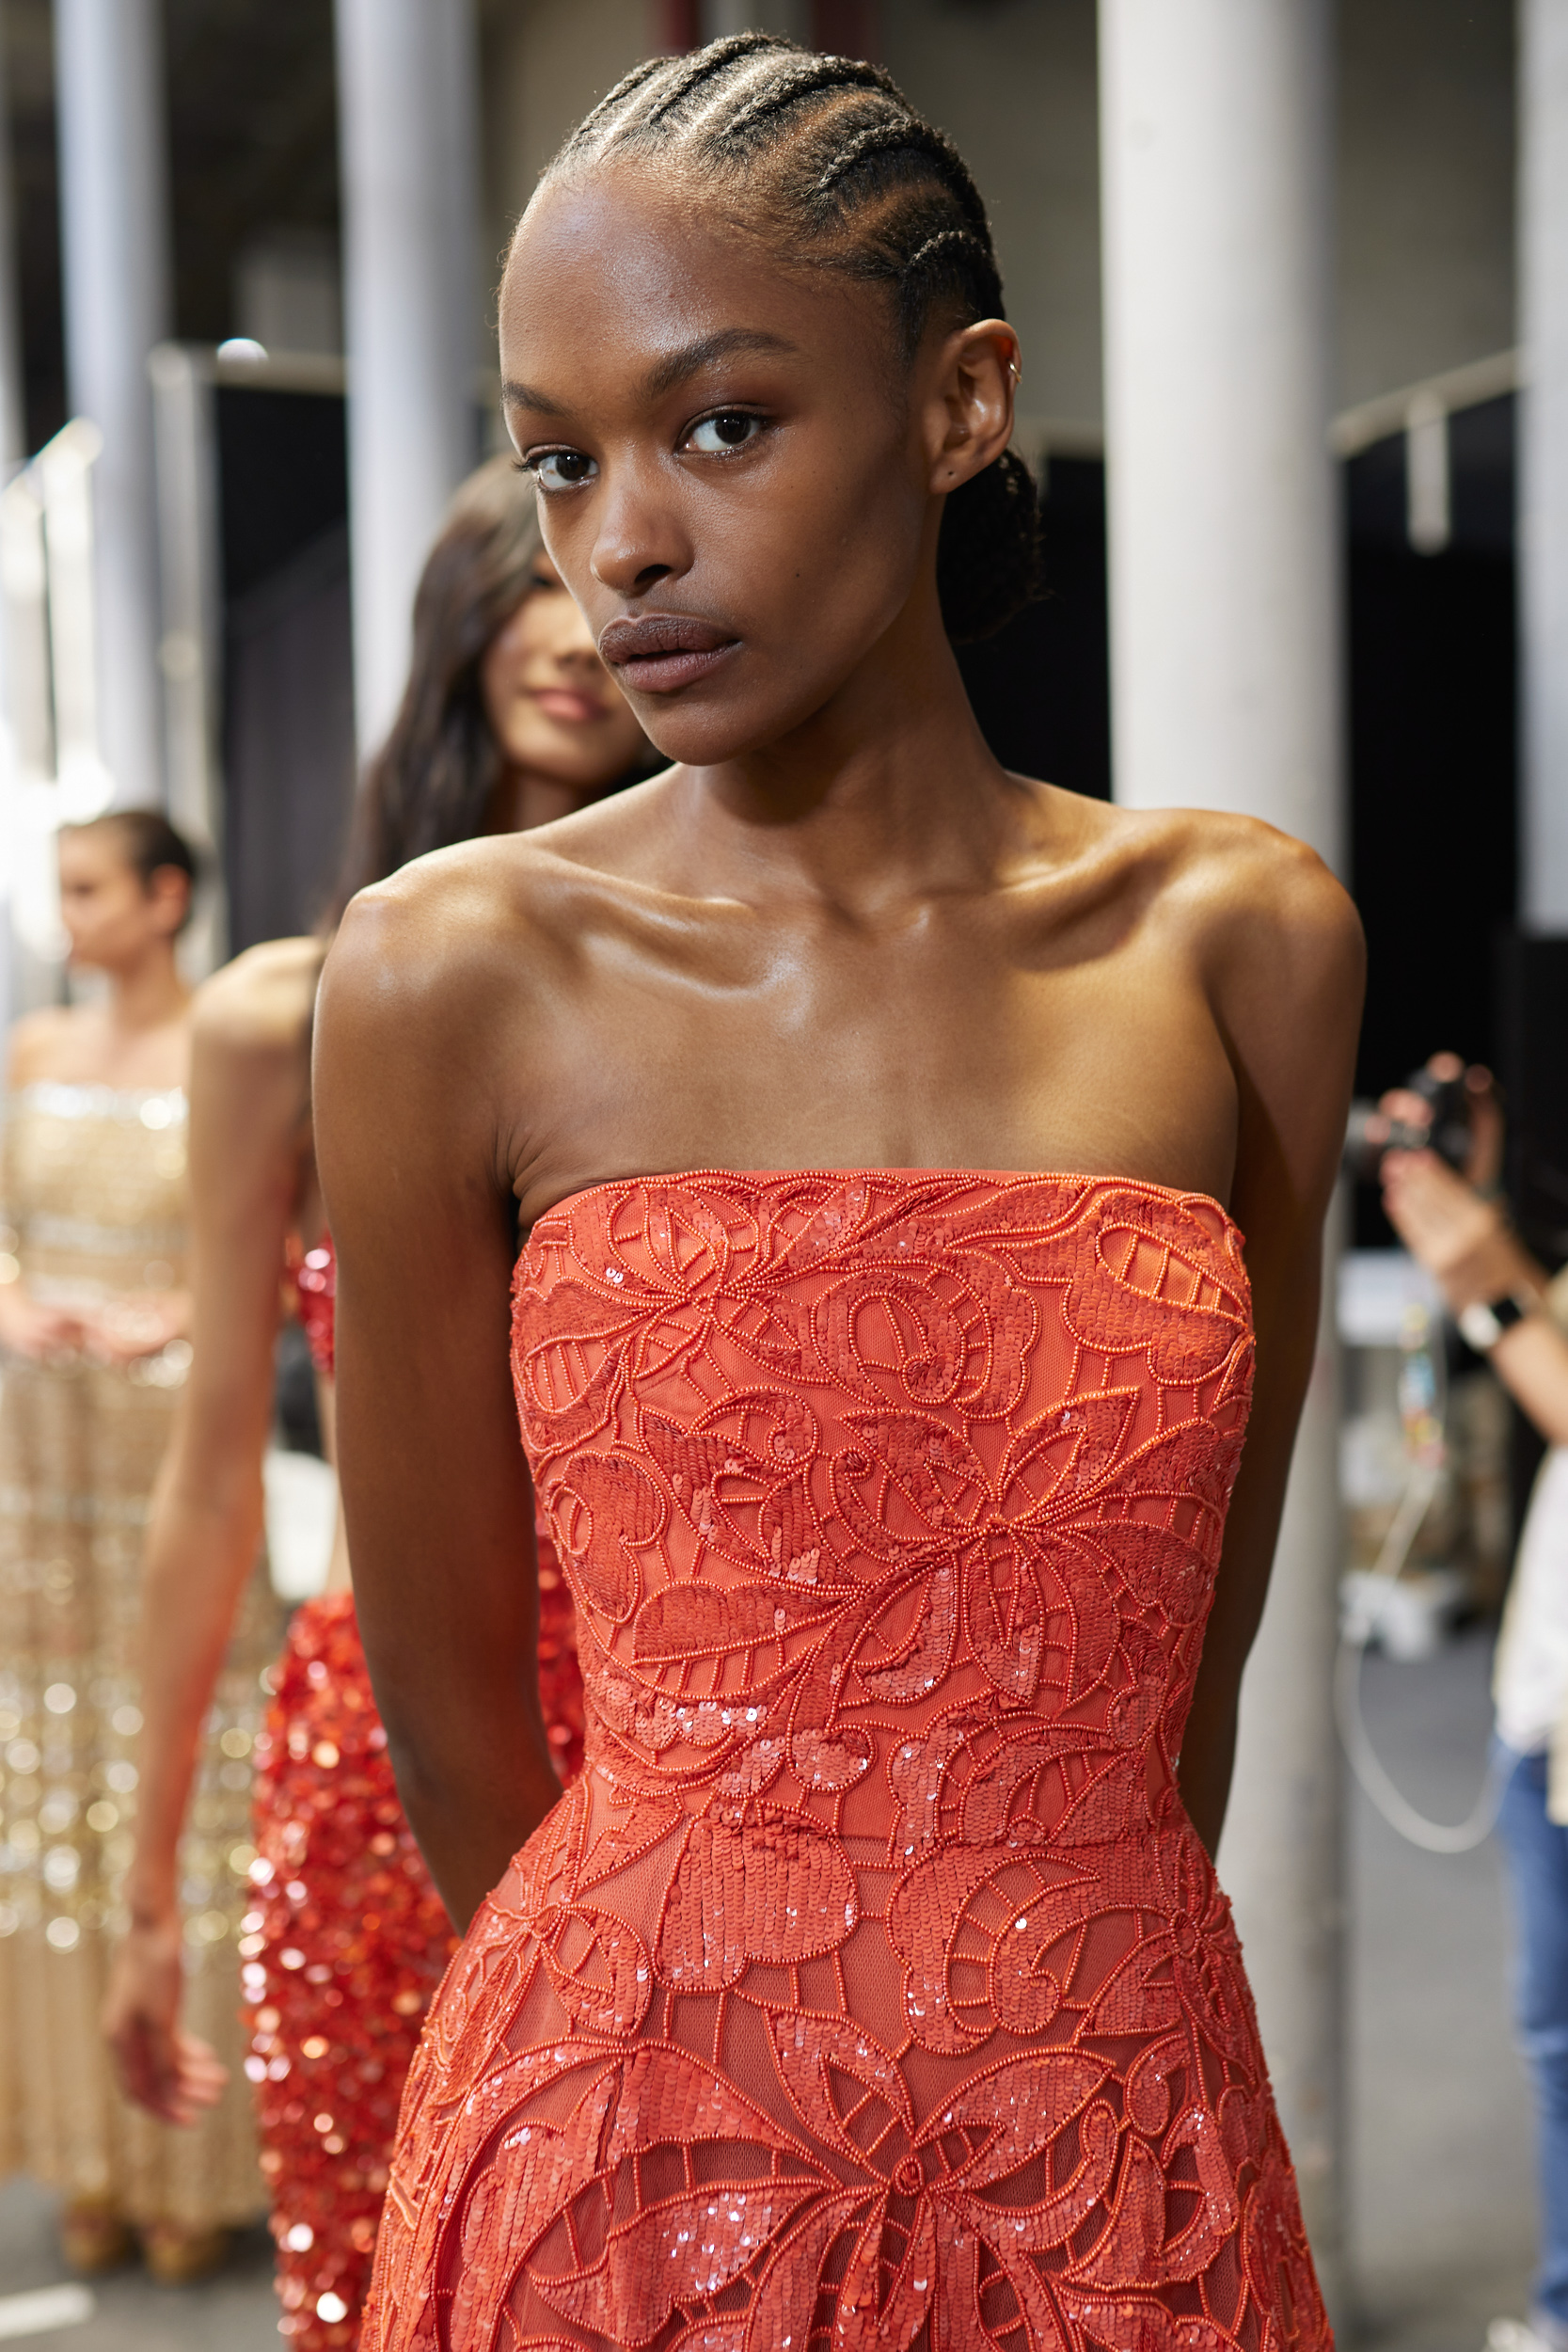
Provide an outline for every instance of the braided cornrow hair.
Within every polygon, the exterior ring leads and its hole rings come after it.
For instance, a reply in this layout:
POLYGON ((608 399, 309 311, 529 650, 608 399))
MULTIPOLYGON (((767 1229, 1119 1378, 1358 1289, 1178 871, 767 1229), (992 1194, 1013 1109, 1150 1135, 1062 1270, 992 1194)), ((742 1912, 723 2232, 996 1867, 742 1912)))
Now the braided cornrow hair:
MULTIPOLYGON (((750 32, 719 40, 691 55, 644 62, 611 90, 564 143, 546 177, 567 176, 615 155, 674 151, 708 175, 729 181, 735 200, 768 218, 786 249, 889 290, 904 363, 911 361, 934 314, 957 326, 1006 314, 990 224, 974 182, 949 138, 915 112, 883 68, 860 60, 819 55, 776 36, 750 32)), ((1010 451, 948 496, 939 545, 938 583, 944 626, 957 644, 989 637, 1042 592, 1038 515, 1034 483, 1024 464, 1010 451)))

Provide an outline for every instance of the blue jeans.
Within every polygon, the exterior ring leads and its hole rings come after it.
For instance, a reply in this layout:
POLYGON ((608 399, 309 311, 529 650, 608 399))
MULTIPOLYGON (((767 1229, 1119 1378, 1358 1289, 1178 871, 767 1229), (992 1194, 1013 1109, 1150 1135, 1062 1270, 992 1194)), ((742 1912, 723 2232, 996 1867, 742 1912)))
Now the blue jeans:
POLYGON ((1560 2329, 1568 2328, 1568 1828, 1550 1821, 1546 1814, 1547 1756, 1542 1753, 1517 1757, 1503 1796, 1497 1827, 1508 1856, 1514 1898, 1517 1942, 1513 1989, 1518 2042, 1531 2077, 1538 2120, 1538 2170, 1542 2223, 1541 2259, 1534 2288, 1535 2307, 1560 2329))

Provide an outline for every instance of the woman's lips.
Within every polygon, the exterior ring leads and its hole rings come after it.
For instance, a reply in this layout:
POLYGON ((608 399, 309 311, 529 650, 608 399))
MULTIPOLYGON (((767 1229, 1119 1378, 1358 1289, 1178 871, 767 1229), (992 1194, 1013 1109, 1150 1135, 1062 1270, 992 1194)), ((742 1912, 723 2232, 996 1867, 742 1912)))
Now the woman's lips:
POLYGON ((687 615, 649 614, 636 620, 617 620, 608 625, 599 641, 599 653, 625 690, 654 694, 673 692, 710 675, 736 649, 738 640, 717 625, 687 615))
POLYGON ((531 698, 542 712, 560 722, 580 724, 595 722, 607 716, 606 706, 598 698, 569 688, 557 687, 531 690, 531 698))

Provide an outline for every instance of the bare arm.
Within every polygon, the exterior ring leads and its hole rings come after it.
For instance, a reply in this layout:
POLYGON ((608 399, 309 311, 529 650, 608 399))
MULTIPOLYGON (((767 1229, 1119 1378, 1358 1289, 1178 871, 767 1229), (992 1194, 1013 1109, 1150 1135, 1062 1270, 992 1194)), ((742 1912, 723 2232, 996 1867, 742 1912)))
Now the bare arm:
POLYGON ((308 1100, 308 1041, 314 966, 310 943, 284 943, 217 977, 198 1001, 193 1045, 190 1148, 194 1361, 153 1499, 145 1559, 140 1644, 142 1713, 136 1850, 125 1884, 132 1927, 117 1957, 104 2019, 126 2091, 157 2113, 181 2121, 214 2090, 196 2045, 176 2032, 182 1929, 177 1893, 178 1848, 201 1735, 244 1584, 255 1562, 262 1523, 262 1465, 272 1414, 273 1360, 285 1240, 297 1205, 308 1100))
POLYGON ((1362 998, 1363 959, 1359 926, 1349 901, 1311 853, 1280 844, 1260 872, 1243 860, 1233 882, 1241 902, 1219 925, 1212 994, 1237 1076, 1240 1124, 1231 1207, 1244 1236, 1258 1343, 1252 1410, 1178 1776, 1186 1808, 1211 1855, 1217 1848, 1231 1785, 1242 1674, 1263 1612, 1297 1425, 1316 1349, 1323 1267, 1323 1228, 1342 1150, 1362 998))
POLYGON ((514 1257, 514 1207, 489 1058, 483 948, 463 941, 461 917, 433 934, 391 883, 354 902, 324 976, 316 1050, 319 1159, 339 1262, 337 1341, 338 1444, 358 1615, 404 1806, 452 1918, 463 1925, 560 1793, 539 1712, 536 1661, 537 1600, 531 1484, 517 1427, 509 1367, 509 1303, 514 1257))

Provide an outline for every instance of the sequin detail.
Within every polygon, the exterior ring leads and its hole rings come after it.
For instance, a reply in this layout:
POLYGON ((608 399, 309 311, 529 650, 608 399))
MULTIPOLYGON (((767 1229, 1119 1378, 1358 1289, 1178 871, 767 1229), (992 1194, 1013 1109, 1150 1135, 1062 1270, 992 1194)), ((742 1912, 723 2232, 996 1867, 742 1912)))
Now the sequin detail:
POLYGON ((251 2042, 245 2071, 255 2085, 265 2170, 272 2191, 282 2332, 311 2352, 354 2343, 369 2271, 399 2099, 425 2010, 456 1941, 401 1811, 349 1595, 334 1595, 308 1602, 295 1613, 277 1678, 278 1691, 259 1745, 253 1895, 241 1950, 251 2042), (341 2318, 319 2317, 322 2296, 342 2303, 341 2318))
POLYGON ((776 2352, 1322 2352, 1328 2339, 1227 1905, 1173 1784, 1249 1400, 1253 1339, 1240 1234, 1211 1200, 1119 1179, 814 1172, 672 1177, 595 1186, 538 1221, 515 1273, 513 1364, 524 1438, 577 1601, 589 1719, 588 1769, 482 1908, 445 1980, 410 2074, 380 2240, 364 2352, 489 2352, 493 2345, 776 2352))
POLYGON ((329 1237, 309 1250, 301 1250, 296 1244, 291 1246, 287 1263, 294 1311, 304 1331, 316 1368, 330 1379, 335 1371, 335 1306, 337 1284, 336 1258, 329 1237))
MULTIPOLYGON (((255 2087, 272 2208, 282 2332, 300 2352, 330 2352, 356 2342, 401 2093, 429 2000, 456 1942, 400 1805, 349 1594, 309 1600, 293 1615, 271 1714, 259 1742, 253 1897, 241 1948, 251 2042, 245 2071, 255 2087)), ((555 1768, 568 1783, 581 1768, 584 1722, 572 1600, 546 1533, 539 1531, 539 1692, 555 1768)), ((290 1261, 299 1311, 318 1367, 332 1375, 337 1264, 329 1244, 290 1261)))
MULTIPOLYGON (((192 1353, 179 1337, 122 1368, 79 1357, 6 1360, 0 1415, 0 2178, 20 2169, 70 2199, 107 2204, 139 2224, 167 2221, 195 2232, 252 2220, 264 2206, 252 2116, 242 2080, 236 1946, 250 1859, 251 1749, 266 1700, 261 1677, 281 1638, 281 1617, 262 1570, 248 1580, 214 1689, 177 1865, 184 1918, 184 2023, 215 2047, 231 2078, 219 2103, 192 2129, 174 2129, 120 2098, 97 2023, 115 1947, 127 1928, 122 1886, 136 1831, 141 1708, 137 1660, 144 1543, 151 1493, 192 1353)), ((186 1107, 183 1092, 45 1083, 8 1096, 1 1157, 0 1279, 19 1279, 37 1299, 75 1309, 112 1309, 128 1337, 148 1307, 156 1320, 185 1280, 186 1107)))

